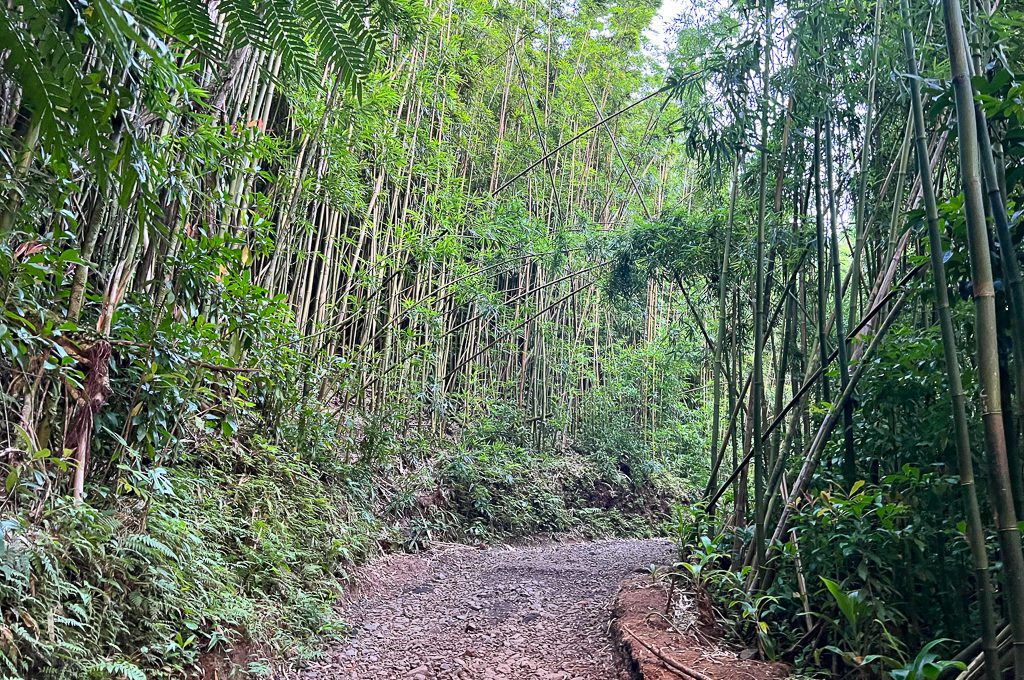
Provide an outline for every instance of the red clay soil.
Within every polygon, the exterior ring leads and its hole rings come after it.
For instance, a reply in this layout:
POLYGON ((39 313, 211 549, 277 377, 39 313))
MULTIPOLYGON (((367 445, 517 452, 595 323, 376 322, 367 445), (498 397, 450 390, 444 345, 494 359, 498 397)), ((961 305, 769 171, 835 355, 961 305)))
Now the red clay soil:
POLYGON ((613 606, 612 634, 619 642, 633 678, 637 680, 678 680, 683 677, 692 680, 782 680, 789 676, 786 665, 745 658, 746 654, 728 648, 721 643, 720 636, 700 606, 689 602, 691 622, 682 627, 665 616, 668 593, 667 587, 661 582, 653 582, 649 576, 634 575, 624 581, 613 606))

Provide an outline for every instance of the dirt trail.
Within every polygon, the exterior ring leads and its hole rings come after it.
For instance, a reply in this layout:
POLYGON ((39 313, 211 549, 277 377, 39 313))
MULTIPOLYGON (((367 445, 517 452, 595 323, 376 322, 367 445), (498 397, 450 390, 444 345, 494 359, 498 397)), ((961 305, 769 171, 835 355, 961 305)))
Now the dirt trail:
POLYGON ((325 658, 310 666, 301 676, 303 680, 484 678, 574 680, 606 680, 618 678, 615 654, 607 629, 612 597, 620 582, 633 571, 670 560, 672 547, 667 541, 613 540, 587 543, 568 543, 482 550, 453 545, 424 555, 395 555, 362 569, 359 589, 343 604, 344 617, 354 625, 353 633, 330 649, 325 658))

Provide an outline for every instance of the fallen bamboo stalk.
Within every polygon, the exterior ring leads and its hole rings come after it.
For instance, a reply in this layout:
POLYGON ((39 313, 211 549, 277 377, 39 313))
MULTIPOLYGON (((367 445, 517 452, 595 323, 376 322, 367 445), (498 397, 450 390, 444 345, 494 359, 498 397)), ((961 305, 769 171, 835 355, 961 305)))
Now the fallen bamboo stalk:
POLYGON ((640 644, 644 648, 656 656, 669 669, 674 671, 682 677, 692 680, 713 680, 708 676, 689 668, 669 658, 663 653, 644 641, 623 624, 621 628, 640 644))

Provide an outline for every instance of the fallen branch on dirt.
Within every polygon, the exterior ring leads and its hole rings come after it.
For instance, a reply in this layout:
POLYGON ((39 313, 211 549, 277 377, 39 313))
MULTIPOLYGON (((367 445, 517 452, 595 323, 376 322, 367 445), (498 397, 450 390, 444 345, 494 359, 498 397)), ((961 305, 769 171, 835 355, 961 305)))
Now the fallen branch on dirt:
POLYGON ((644 641, 623 624, 622 629, 641 645, 645 649, 655 655, 669 670, 673 671, 682 677, 692 680, 712 680, 711 678, 695 670, 689 668, 669 658, 663 653, 644 641))

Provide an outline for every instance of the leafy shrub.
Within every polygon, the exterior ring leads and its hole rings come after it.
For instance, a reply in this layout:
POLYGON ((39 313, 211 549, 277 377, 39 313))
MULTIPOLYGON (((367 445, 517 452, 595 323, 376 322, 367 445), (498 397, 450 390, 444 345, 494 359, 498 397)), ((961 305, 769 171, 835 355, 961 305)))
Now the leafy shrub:
MULTIPOLYGON (((858 482, 845 492, 833 485, 823 489, 795 514, 793 524, 799 540, 800 557, 812 612, 826 623, 833 644, 827 649, 845 664, 857 667, 873 663, 896 667, 911 660, 907 656, 937 637, 970 638, 974 618, 965 601, 951 596, 963 573, 969 572, 969 552, 961 528, 939 509, 960 502, 955 477, 906 465, 899 473, 884 477, 877 486, 858 482), (951 595, 935 597, 935 592, 951 595)), ((789 629, 787 622, 796 620, 804 610, 794 577, 797 557, 794 544, 789 542, 781 558, 786 564, 780 567, 772 592, 780 597, 771 614, 777 634, 791 645, 803 632, 789 629)))

